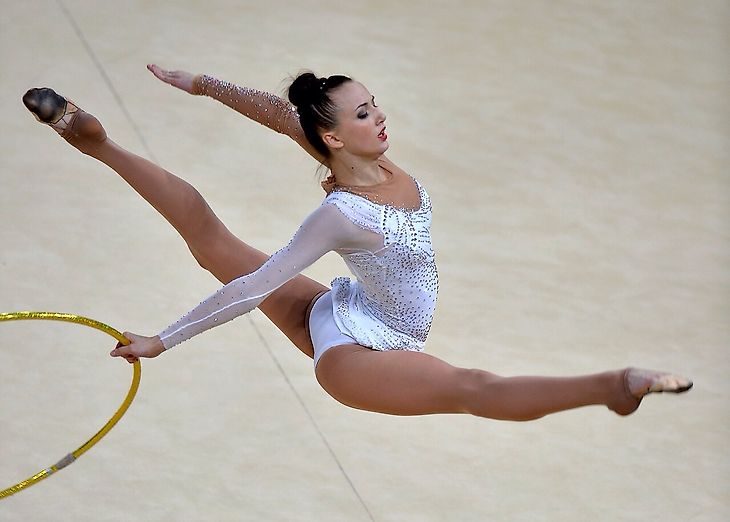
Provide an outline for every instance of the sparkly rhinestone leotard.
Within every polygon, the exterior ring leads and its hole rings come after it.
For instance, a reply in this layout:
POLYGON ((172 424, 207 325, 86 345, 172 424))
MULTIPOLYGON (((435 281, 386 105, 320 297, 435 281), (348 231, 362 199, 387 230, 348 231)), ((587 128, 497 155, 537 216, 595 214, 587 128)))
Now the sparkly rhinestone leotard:
POLYGON ((332 280, 332 298, 335 309, 334 317, 338 326, 362 345, 381 350, 394 349, 422 350, 428 333, 434 312, 438 286, 438 279, 430 235, 431 209, 430 199, 421 185, 414 180, 418 187, 421 200, 420 207, 410 210, 375 203, 361 196, 337 189, 326 198, 323 204, 333 204, 353 223, 382 237, 383 246, 376 251, 362 250, 340 253, 351 272, 356 276, 356 282, 344 277, 332 280))
MULTIPOLYGON (((332 296, 334 318, 338 328, 364 346, 379 350, 422 350, 432 321, 438 289, 438 278, 430 236, 431 202, 424 188, 415 180, 385 160, 380 160, 381 167, 388 175, 387 182, 368 193, 351 187, 329 187, 329 193, 319 207, 307 217, 288 245, 271 256, 261 268, 229 283, 159 334, 166 349, 178 344, 201 332, 245 314, 262 302, 268 295, 331 250, 340 254, 356 280, 341 276, 332 281, 332 296), (397 207, 376 196, 416 188, 419 201, 410 208, 397 207)), ((289 135, 299 142, 296 114, 285 101, 270 94, 238 87, 205 77, 206 93, 217 98, 263 124, 289 135)))

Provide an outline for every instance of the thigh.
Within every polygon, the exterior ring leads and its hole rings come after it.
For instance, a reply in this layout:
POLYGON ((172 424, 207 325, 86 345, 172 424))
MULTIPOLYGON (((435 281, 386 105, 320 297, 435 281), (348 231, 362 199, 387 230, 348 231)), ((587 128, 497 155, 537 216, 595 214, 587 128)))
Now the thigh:
MULTIPOLYGON (((307 315, 314 297, 329 289, 323 285, 303 275, 298 275, 267 297, 258 307, 302 352, 312 358, 314 352, 307 326, 307 315)), ((193 252, 198 261, 221 282, 225 283, 256 270, 270 257, 240 240, 221 224, 217 231, 209 235, 206 241, 197 245, 200 253, 193 252)))
POLYGON ((316 368, 317 379, 321 385, 333 398, 346 405, 354 408, 395 415, 418 415, 440 413, 461 413, 465 411, 463 406, 469 380, 468 370, 455 367, 437 358, 423 352, 401 351, 377 351, 357 345, 343 345, 331 349, 322 356, 316 368))

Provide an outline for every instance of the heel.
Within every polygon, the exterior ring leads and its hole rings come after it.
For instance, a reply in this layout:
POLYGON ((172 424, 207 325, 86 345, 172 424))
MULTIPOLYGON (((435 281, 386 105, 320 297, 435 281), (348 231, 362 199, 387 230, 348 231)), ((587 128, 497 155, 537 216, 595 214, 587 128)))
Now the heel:
POLYGON ((643 397, 637 397, 632 394, 629 383, 629 375, 633 368, 626 368, 619 376, 620 382, 617 388, 616 397, 614 401, 608 405, 609 409, 622 416, 630 415, 632 413, 637 410, 641 403, 643 397))

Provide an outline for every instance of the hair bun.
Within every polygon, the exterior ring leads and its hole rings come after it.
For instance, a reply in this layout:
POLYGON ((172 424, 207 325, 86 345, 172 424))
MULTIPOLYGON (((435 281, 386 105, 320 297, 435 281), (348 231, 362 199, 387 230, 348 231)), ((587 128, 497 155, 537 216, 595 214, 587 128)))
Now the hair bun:
POLYGON ((322 90, 320 87, 323 83, 326 83, 326 78, 318 78, 310 71, 299 74, 293 81, 288 90, 288 98, 290 102, 298 108, 311 104, 315 101, 322 90))
POLYGON ((320 131, 325 130, 330 130, 336 127, 338 106, 330 95, 331 91, 352 80, 348 77, 343 75, 335 75, 319 78, 310 71, 306 71, 299 74, 292 82, 288 89, 287 94, 289 100, 296 108, 299 118, 299 122, 307 140, 318 153, 324 158, 329 158, 331 154, 330 150, 323 140, 320 131))

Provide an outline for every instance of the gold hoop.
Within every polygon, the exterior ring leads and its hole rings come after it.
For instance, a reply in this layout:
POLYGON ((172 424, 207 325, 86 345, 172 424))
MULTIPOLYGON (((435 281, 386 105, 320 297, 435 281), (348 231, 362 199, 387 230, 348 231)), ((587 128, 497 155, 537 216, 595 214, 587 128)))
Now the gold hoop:
MULTIPOLYGON (((141 363, 137 360, 133 365, 133 375, 130 387, 124 400, 115 413, 98 432, 78 448, 64 457, 55 464, 37 473, 31 477, 1 491, 0 492, 0 500, 33 485, 72 463, 81 455, 93 446, 119 421, 131 404, 138 389, 141 375, 141 363)), ((25 311, 21 312, 0 313, 0 321, 27 320, 47 320, 67 322, 79 324, 99 330, 108 334, 124 345, 129 345, 130 341, 115 329, 103 323, 84 317, 72 314, 52 312, 36 312, 25 311)))

